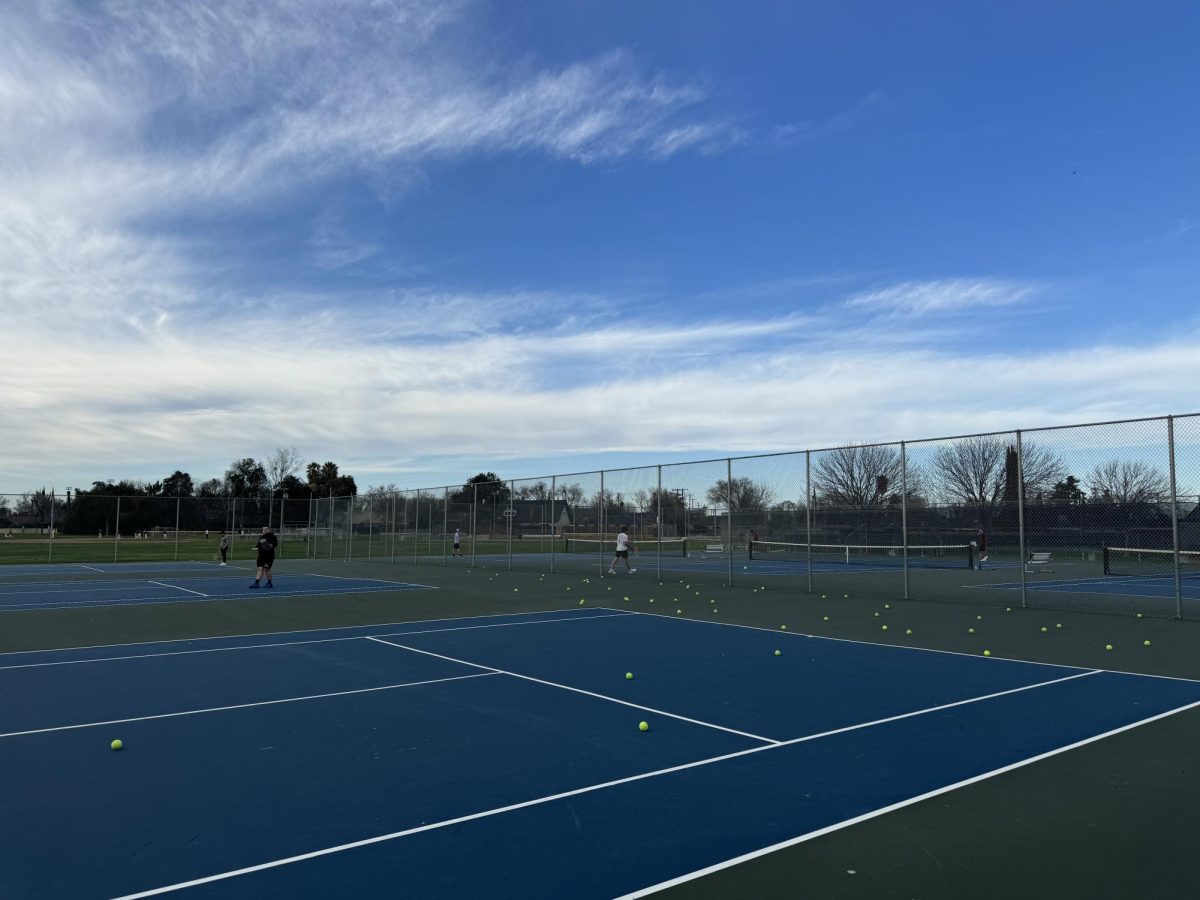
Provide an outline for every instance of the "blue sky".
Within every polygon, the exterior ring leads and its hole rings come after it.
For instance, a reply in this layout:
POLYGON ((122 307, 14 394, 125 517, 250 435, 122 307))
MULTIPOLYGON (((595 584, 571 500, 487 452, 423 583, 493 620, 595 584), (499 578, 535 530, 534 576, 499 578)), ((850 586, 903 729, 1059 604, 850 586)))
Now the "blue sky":
POLYGON ((0 8, 0 291, 5 365, 0 368, 0 490, 73 485, 107 477, 160 478, 179 467, 201 479, 218 475, 231 460, 293 445, 306 459, 335 460, 364 486, 453 484, 484 468, 513 478, 592 468, 1198 410, 1200 321, 1200 120, 1196 115, 1200 7, 1189 3, 1003 3, 409 2, 16 2, 0 8))

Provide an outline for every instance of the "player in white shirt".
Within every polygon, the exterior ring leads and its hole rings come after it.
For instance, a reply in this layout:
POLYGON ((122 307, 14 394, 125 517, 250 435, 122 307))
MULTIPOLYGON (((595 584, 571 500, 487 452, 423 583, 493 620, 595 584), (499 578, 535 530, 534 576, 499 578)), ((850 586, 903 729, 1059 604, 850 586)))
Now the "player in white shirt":
POLYGON ((616 574, 615 567, 619 559, 623 561, 629 574, 633 574, 638 570, 631 568, 629 562, 629 551, 633 549, 636 553, 636 545, 633 544, 628 535, 626 526, 622 526, 617 536, 615 554, 609 569, 609 574, 616 574))

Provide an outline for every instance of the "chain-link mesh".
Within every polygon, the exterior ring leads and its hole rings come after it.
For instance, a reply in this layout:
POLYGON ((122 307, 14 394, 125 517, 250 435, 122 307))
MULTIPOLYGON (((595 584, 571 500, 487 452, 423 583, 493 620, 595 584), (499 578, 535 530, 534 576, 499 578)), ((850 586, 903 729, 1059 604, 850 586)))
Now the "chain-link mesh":
POLYGON ((1175 509, 1180 556, 1179 567, 1179 604, 1182 617, 1192 619, 1200 618, 1200 415, 1175 417, 1173 423, 1176 498, 1175 509))
POLYGON ((509 543, 513 568, 528 571, 548 572, 557 528, 554 517, 552 498, 552 478, 542 478, 515 480, 510 483, 510 498, 505 513, 511 539, 509 543))
POLYGON ((733 552, 729 506, 726 497, 730 463, 726 460, 662 465, 662 529, 664 548, 661 564, 663 584, 684 585, 694 581, 727 583, 730 578, 733 552), (678 551, 674 542, 669 551, 665 546, 671 538, 683 540, 678 551))

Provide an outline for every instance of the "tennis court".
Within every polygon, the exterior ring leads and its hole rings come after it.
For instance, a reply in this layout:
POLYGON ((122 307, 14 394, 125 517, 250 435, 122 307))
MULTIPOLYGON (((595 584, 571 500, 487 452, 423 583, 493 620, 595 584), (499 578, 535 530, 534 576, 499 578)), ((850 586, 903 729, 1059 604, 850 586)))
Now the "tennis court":
POLYGON ((360 578, 305 572, 292 573, 276 568, 278 583, 271 588, 253 588, 254 569, 192 562, 164 562, 160 563, 118 563, 102 565, 18 566, 3 572, 7 577, 0 580, 0 612, 229 600, 262 595, 277 598, 429 589, 429 586, 396 580, 360 578))
POLYGON ((6 798, 0 894, 25 897, 204 896, 638 896, 874 817, 1200 704, 1200 682, 859 642, 619 609, 589 608, 1 655, 0 730, 6 798))

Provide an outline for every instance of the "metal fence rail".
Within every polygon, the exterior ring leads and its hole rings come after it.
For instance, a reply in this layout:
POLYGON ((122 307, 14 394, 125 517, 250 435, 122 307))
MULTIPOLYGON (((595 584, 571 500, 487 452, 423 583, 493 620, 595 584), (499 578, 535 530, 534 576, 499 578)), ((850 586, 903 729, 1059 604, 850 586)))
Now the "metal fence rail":
POLYGON ((606 572, 622 528, 636 548, 631 566, 656 579, 677 599, 695 582, 775 584, 820 593, 869 593, 897 599, 961 600, 1183 618, 1200 618, 1200 473, 1200 414, 867 444, 391 492, 376 490, 355 497, 138 497, 52 490, 0 496, 0 563, 153 559, 215 559, 220 534, 233 536, 232 559, 247 557, 253 538, 265 524, 280 533, 282 557, 385 561, 398 565, 465 565, 525 570, 606 572), (974 546, 972 574, 934 564, 922 548, 974 546), (865 548, 839 568, 820 547, 865 548), (801 551, 776 554, 751 553, 752 542, 798 545, 801 551))

